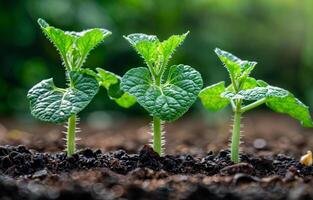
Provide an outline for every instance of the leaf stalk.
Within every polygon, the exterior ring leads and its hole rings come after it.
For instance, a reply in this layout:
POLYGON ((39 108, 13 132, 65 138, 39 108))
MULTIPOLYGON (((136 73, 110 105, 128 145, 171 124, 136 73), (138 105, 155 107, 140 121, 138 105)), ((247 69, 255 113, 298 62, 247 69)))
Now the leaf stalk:
POLYGON ((251 110, 257 107, 258 106, 259 106, 266 102, 266 98, 263 98, 259 100, 252 103, 248 105, 243 107, 241 110, 242 114, 243 113, 247 111, 251 110))

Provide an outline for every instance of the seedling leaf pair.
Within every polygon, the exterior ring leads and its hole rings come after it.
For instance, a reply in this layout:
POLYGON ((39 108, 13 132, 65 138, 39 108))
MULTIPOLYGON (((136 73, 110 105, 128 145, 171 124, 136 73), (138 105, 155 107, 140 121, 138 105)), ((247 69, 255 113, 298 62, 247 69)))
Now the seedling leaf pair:
POLYGON ((62 30, 49 25, 49 24, 42 19, 39 19, 38 22, 43 31, 47 37, 55 46, 59 52, 65 65, 68 69, 66 70, 74 70, 78 69, 82 67, 87 57, 91 50, 101 43, 105 38, 112 34, 111 32, 105 29, 96 28, 92 29, 85 30, 80 32, 71 32, 62 30))
POLYGON ((231 84, 226 89, 223 82, 218 83, 203 89, 200 93, 199 96, 206 109, 213 111, 217 111, 224 108, 232 101, 239 100, 243 100, 243 105, 252 101, 259 101, 263 99, 265 104, 274 111, 287 114, 300 121, 303 126, 310 127, 312 126, 312 120, 308 108, 292 94, 286 90, 278 87, 268 85, 267 83, 261 80, 257 80, 249 76, 251 72, 254 68, 257 62, 244 61, 229 53, 216 48, 216 53, 227 69, 232 80, 231 84))
POLYGON ((130 69, 123 77, 121 86, 123 90, 136 97, 139 104, 145 108, 152 116, 155 116, 165 121, 173 121, 177 119, 185 113, 195 101, 199 92, 202 87, 202 79, 200 73, 189 66, 181 64, 168 67, 167 64, 176 48, 182 43, 188 33, 181 35, 176 35, 172 36, 167 40, 160 42, 156 36, 151 36, 143 34, 132 34, 126 37, 125 37, 143 58, 149 68, 142 67, 130 69))
POLYGON ((28 92, 28 96, 32 115, 38 119, 43 121, 55 123, 62 123, 68 120, 67 133, 67 153, 70 157, 75 151, 75 137, 77 114, 86 107, 97 93, 100 85, 105 87, 108 91, 108 95, 120 105, 127 108, 135 103, 135 98, 123 92, 120 88, 120 77, 114 74, 98 68, 97 73, 87 68, 82 68, 88 55, 92 49, 102 42, 111 32, 104 29, 95 28, 79 32, 70 32, 61 30, 50 25, 42 19, 39 19, 38 22, 41 28, 50 41, 53 43, 59 52, 66 68, 66 75, 68 83, 68 88, 59 88, 55 86, 52 78, 44 80, 37 84, 28 92))
POLYGON ((256 62, 245 61, 225 51, 219 49, 215 49, 215 52, 226 68, 232 83, 226 87, 224 81, 205 88, 198 94, 205 108, 211 111, 217 111, 222 109, 229 104, 231 104, 234 114, 234 122, 231 147, 231 160, 236 163, 239 162, 240 126, 241 128, 241 115, 245 112, 250 110, 262 104, 264 104, 274 111, 287 114, 300 121, 301 124, 306 127, 312 127, 313 125, 308 107, 296 98, 288 91, 278 87, 272 86, 261 80, 257 80, 250 75, 256 64, 256 62))
POLYGON ((162 132, 161 121, 174 121, 183 115, 197 99, 197 96, 203 85, 201 74, 191 67, 183 64, 175 65, 168 67, 168 63, 177 47, 184 41, 188 33, 188 32, 182 35, 174 35, 161 43, 155 35, 137 34, 132 34, 125 37, 125 38, 143 58, 147 66, 130 69, 122 78, 121 85, 122 90, 136 97, 138 103, 150 113, 153 117, 153 147, 156 152, 161 155, 162 153, 162 132))
POLYGON ((188 34, 189 32, 182 35, 174 35, 161 43, 156 36, 137 33, 126 36, 125 38, 135 49, 142 57, 150 69, 151 72, 157 75, 164 72, 168 62, 172 56, 178 46, 180 46, 188 34))

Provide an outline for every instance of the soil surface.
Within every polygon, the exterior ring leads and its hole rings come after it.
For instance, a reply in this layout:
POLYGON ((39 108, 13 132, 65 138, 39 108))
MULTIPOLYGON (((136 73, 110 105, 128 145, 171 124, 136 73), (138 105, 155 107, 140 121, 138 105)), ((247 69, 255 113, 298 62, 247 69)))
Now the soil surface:
POLYGON ((81 124, 83 132, 78 135, 82 138, 78 143, 79 151, 69 159, 62 150, 64 146, 62 129, 57 129, 53 126, 45 126, 33 124, 25 128, 25 124, 9 120, 1 120, 0 131, 1 142, 0 153, 0 199, 74 199, 79 200, 98 199, 117 199, 121 200, 130 199, 169 200, 183 199, 187 200, 224 199, 313 199, 313 167, 302 166, 299 162, 300 156, 313 147, 313 129, 303 129, 294 121, 281 115, 262 114, 251 115, 244 120, 245 130, 242 147, 241 161, 238 165, 231 162, 228 148, 229 123, 214 123, 219 125, 213 126, 209 125, 202 119, 197 118, 185 119, 166 126, 166 154, 160 158, 147 144, 150 138, 148 121, 144 120, 137 120, 114 123, 103 129, 96 128, 86 123, 81 124))

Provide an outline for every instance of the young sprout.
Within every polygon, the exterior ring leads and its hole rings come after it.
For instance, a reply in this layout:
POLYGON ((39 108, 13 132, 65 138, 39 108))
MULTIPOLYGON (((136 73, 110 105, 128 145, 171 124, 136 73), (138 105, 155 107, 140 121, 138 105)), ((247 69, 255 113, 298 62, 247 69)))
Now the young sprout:
POLYGON ((263 104, 275 111, 281 113, 285 113, 300 121, 303 126, 308 127, 312 127, 312 120, 308 108, 292 94, 286 90, 281 88, 272 86, 261 80, 257 80, 249 75, 251 73, 257 63, 256 62, 244 61, 225 51, 223 51, 217 48, 215 52, 224 65, 228 72, 230 77, 231 83, 225 88, 225 81, 214 84, 203 89, 199 94, 199 96, 205 108, 211 111, 218 111, 230 104, 234 113, 234 121, 231 142, 231 160, 235 163, 239 163, 239 152, 240 138, 241 118, 242 114, 263 104))
POLYGON ((153 149, 160 155, 162 155, 163 136, 162 125, 162 121, 166 121, 170 122, 175 120, 182 116, 191 106, 197 98, 197 96, 203 85, 201 74, 191 67, 183 64, 168 66, 169 61, 176 48, 183 42, 188 33, 181 35, 174 35, 161 43, 155 35, 137 34, 132 34, 125 37, 125 38, 143 58, 147 67, 141 67, 130 69, 122 78, 121 89, 136 97, 138 103, 150 113, 153 117, 153 149))
MULTIPOLYGON (((65 70, 67 81, 67 88, 60 88, 55 86, 52 78, 44 80, 38 83, 30 89, 27 96, 30 102, 31 114, 36 118, 45 122, 58 123, 63 123, 68 121, 67 129, 66 150, 69 157, 75 152, 75 139, 77 118, 77 114, 86 107, 97 93, 99 88, 99 84, 103 85, 105 84, 108 91, 120 91, 119 86, 115 86, 119 83, 120 78, 114 74, 110 74, 111 79, 107 80, 107 76, 102 75, 104 70, 98 69, 99 73, 97 74, 90 69, 82 68, 90 51, 99 44, 112 33, 108 30, 97 28, 91 29, 80 32, 70 32, 61 30, 50 25, 42 19, 39 19, 38 22, 42 30, 47 37, 54 45, 59 52, 66 70, 65 70)), ((123 102, 124 97, 134 98, 121 92, 117 95, 110 98, 123 102)), ((135 101, 129 102, 129 104, 124 106, 126 107, 135 101)))

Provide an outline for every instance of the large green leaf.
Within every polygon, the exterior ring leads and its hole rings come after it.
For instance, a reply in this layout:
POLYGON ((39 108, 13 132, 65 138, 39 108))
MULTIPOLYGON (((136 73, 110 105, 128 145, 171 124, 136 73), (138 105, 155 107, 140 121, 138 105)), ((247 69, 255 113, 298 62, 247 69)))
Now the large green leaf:
POLYGON ((83 110, 90 102, 98 91, 98 83, 93 76, 78 72, 70 72, 69 77, 72 83, 70 88, 65 89, 61 88, 57 88, 54 84, 53 79, 47 79, 40 82, 30 89, 27 96, 30 102, 30 106, 32 115, 38 119, 44 121, 48 122, 61 123, 66 121, 71 115, 76 114, 83 110))
POLYGON ((59 52, 65 64, 70 70, 75 70, 73 69, 79 68, 83 65, 90 51, 103 41, 105 38, 111 34, 111 32, 105 29, 96 28, 83 31, 79 32, 71 32, 62 30, 49 25, 47 22, 42 19, 38 19, 38 23, 47 37, 55 46, 59 52))
POLYGON ((96 69, 98 73, 97 78, 100 83, 100 85, 106 88, 108 94, 111 99, 115 101, 118 105, 125 108, 129 108, 130 107, 136 103, 136 98, 122 91, 120 87, 121 77, 111 72, 105 70, 101 68, 96 69))
POLYGON ((221 95, 229 99, 241 99, 249 101, 254 101, 259 100, 263 98, 272 97, 280 97, 278 98, 286 97, 289 93, 289 92, 281 88, 272 86, 269 86, 265 87, 256 87, 252 89, 244 90, 239 91, 237 94, 230 92, 226 92, 221 95))
POLYGON ((295 98, 293 94, 290 93, 286 96, 282 97, 278 97, 272 96, 274 97, 268 97, 266 100, 266 105, 273 110, 280 113, 284 113, 289 115, 294 118, 300 121, 301 124, 306 127, 313 127, 311 116, 309 110, 309 108, 296 98, 295 98))
POLYGON ((313 127, 312 121, 308 107, 296 98, 288 91, 281 88, 267 85, 262 81, 257 82, 265 87, 256 87, 252 89, 240 91, 237 95, 231 92, 226 92, 222 94, 225 98, 232 99, 241 99, 249 101, 256 101, 262 99, 264 99, 266 105, 273 110, 280 113, 284 113, 289 115, 294 118, 300 121, 303 126, 309 127, 313 127))
POLYGON ((241 91, 237 94, 243 97, 242 99, 250 101, 253 101, 258 100, 263 98, 272 97, 278 97, 280 98, 285 97, 287 96, 289 92, 281 88, 272 86, 269 86, 265 87, 256 87, 252 89, 244 90, 241 91))
POLYGON ((166 66, 168 62, 175 50, 184 40, 188 34, 188 31, 187 33, 180 35, 174 35, 167 39, 162 42, 160 42, 158 38, 156 36, 152 35, 140 34, 142 33, 131 34, 127 36, 125 36, 125 38, 135 49, 143 58, 148 66, 151 68, 153 67, 157 68, 156 71, 158 71, 162 66, 166 66))
POLYGON ((207 87, 202 90, 198 95, 201 101, 205 108, 211 111, 217 111, 222 109, 227 106, 230 102, 229 99, 226 98, 221 96, 222 93, 225 92, 225 82, 223 81, 207 87))
POLYGON ((143 67, 134 68, 128 71, 122 78, 121 87, 123 90, 136 97, 139 104, 145 108, 150 114, 166 121, 174 121, 185 113, 196 100, 198 94, 202 87, 202 79, 200 73, 189 66, 185 65, 179 65, 173 66, 169 69, 167 79, 159 86, 155 85, 152 80, 149 70, 143 67))

